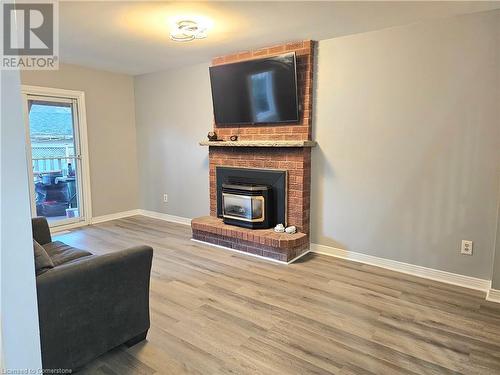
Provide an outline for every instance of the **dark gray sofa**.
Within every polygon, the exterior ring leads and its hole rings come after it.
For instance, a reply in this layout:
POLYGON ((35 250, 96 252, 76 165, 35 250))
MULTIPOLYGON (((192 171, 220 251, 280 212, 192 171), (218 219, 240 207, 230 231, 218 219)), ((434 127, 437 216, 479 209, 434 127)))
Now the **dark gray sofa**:
POLYGON ((148 246, 140 246, 104 255, 97 256, 83 250, 73 248, 61 242, 52 240, 46 218, 33 218, 32 223, 34 240, 38 242, 46 251, 53 265, 41 271, 36 278, 41 342, 42 362, 44 369, 78 369, 93 359, 115 347, 124 344, 130 346, 145 339, 150 326, 149 313, 149 286, 153 249, 148 246))

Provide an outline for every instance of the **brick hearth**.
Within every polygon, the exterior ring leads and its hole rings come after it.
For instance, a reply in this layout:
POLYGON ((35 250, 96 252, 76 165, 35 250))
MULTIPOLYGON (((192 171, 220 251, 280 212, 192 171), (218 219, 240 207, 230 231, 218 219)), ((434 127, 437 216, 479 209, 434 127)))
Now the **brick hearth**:
MULTIPOLYGON (((209 145, 210 212, 211 216, 198 218, 192 221, 193 238, 203 241, 283 261, 289 261, 309 250, 311 151, 311 147, 241 147, 237 144, 226 147, 218 147, 209 145), (287 225, 295 225, 300 233, 292 235, 275 233, 273 229, 253 230, 226 225, 217 217, 216 166, 288 170, 287 191, 287 225)), ((288 52, 295 51, 297 58, 297 82, 299 103, 301 107, 300 120, 293 124, 227 125, 221 126, 213 125, 220 139, 229 140, 230 135, 238 135, 238 141, 311 141, 314 45, 313 41, 303 41, 251 51, 247 51, 216 58, 212 61, 213 65, 237 62, 257 58, 273 56, 288 52)))
POLYGON ((197 218, 192 220, 192 224, 193 238, 218 245, 286 262, 288 262, 295 258, 308 249, 309 245, 308 235, 302 233, 291 234, 281 233, 276 233, 271 229, 265 229, 255 230, 227 225, 223 223, 222 219, 211 216, 197 218))

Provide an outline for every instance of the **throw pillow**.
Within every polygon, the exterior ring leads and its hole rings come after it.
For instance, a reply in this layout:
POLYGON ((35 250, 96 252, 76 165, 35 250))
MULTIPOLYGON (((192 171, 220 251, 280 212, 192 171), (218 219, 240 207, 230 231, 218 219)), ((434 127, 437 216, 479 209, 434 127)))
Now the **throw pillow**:
POLYGON ((52 268, 54 268, 54 265, 51 259, 45 250, 42 245, 40 245, 37 241, 33 240, 34 258, 35 262, 35 266, 36 276, 40 275, 52 268))

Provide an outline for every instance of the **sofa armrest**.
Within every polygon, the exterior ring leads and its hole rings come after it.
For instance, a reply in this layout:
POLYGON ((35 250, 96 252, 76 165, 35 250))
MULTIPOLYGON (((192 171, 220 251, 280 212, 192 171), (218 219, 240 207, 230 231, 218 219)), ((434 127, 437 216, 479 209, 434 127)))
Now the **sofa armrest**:
POLYGON ((104 255, 87 257, 52 269, 37 277, 37 289, 43 368, 77 368, 114 347, 120 345, 138 335, 147 331, 150 325, 149 314, 149 286, 153 249, 148 246, 141 246, 104 255))
POLYGON ((48 223, 45 217, 36 217, 32 219, 32 225, 33 239, 39 243, 40 245, 44 245, 48 243, 52 242, 50 230, 48 223))

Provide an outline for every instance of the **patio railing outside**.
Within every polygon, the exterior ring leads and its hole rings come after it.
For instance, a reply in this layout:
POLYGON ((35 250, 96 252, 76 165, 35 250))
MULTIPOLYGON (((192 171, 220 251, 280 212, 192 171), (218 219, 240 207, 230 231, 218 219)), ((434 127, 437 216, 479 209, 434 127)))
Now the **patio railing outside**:
POLYGON ((32 158, 32 162, 33 172, 36 174, 52 171, 60 171, 64 173, 68 168, 68 164, 71 164, 74 170, 75 162, 75 157, 71 156, 66 157, 50 157, 32 158))

